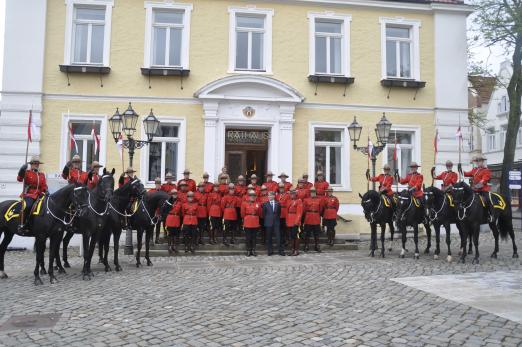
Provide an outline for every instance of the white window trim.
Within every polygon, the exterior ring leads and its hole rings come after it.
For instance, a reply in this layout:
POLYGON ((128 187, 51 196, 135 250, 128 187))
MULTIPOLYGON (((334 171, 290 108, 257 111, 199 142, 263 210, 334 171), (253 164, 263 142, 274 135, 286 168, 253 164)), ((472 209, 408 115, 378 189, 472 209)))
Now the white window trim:
MULTIPOLYGON (((317 19, 342 21, 343 25, 343 32, 341 66, 341 75, 347 77, 351 77, 351 53, 350 42, 351 24, 352 16, 349 14, 345 14, 329 12, 324 12, 320 13, 314 12, 308 12, 309 28, 309 75, 316 75, 315 66, 315 23, 317 19)), ((337 74, 327 74, 321 73, 320 75, 339 75, 337 74)))
POLYGON ((99 160, 102 165, 106 166, 106 155, 108 151, 107 144, 107 115, 76 113, 68 113, 62 113, 61 135, 60 144, 60 171, 64 167, 68 160, 69 143, 69 122, 93 122, 91 121, 101 122, 100 127, 100 137, 99 160))
POLYGON ((349 123, 311 122, 309 124, 309 136, 308 143, 309 141, 308 160, 308 174, 311 182, 315 182, 315 130, 318 129, 343 131, 342 132, 341 162, 341 184, 331 185, 335 192, 352 192, 351 184, 350 163, 351 158, 350 143, 348 129, 349 123))
MULTIPOLYGON (((156 115, 162 124, 177 125, 178 127, 178 136, 179 140, 178 145, 178 164, 176 177, 181 177, 186 165, 186 118, 182 117, 168 116, 156 115)), ((145 184, 146 187, 154 187, 154 177, 151 181, 148 176, 147 169, 149 165, 149 147, 148 145, 141 149, 142 152, 140 158, 140 176, 145 184)), ((143 123, 141 121, 141 133, 145 134, 143 123)))
POLYGON ((265 9, 253 7, 229 7, 228 11, 229 13, 229 62, 228 73, 243 74, 251 74, 272 75, 272 18, 274 14, 274 9, 265 9), (239 14, 251 14, 261 16, 265 16, 264 58, 265 67, 265 71, 237 70, 235 69, 236 55, 236 16, 239 14))
POLYGON ((151 68, 152 56, 152 49, 153 33, 152 29, 153 17, 153 11, 158 9, 175 10, 184 12, 182 41, 181 54, 181 67, 185 70, 189 70, 189 62, 191 17, 191 13, 194 5, 186 3, 170 3, 150 1, 145 1, 145 6, 146 14, 145 33, 144 64, 144 68, 151 68))
MULTIPOLYGON (((112 16, 112 9, 114 6, 114 0, 65 0, 66 8, 65 44, 64 45, 64 65, 74 65, 72 53, 73 43, 72 45, 73 37, 72 38, 73 29, 74 7, 79 5, 90 6, 105 6, 105 17, 104 36, 103 59, 102 66, 107 67, 110 65, 110 55, 112 16)), ((78 65, 86 65, 83 63, 78 63, 78 65)), ((90 65, 101 65, 99 64, 87 64, 90 65)))
POLYGON ((386 25, 394 25, 410 27, 412 31, 412 57, 411 61, 412 67, 412 78, 406 78, 392 77, 399 79, 413 79, 416 81, 421 81, 420 66, 420 35, 419 33, 421 25, 421 20, 405 19, 400 17, 394 18, 384 17, 380 17, 379 22, 381 26, 381 79, 387 79, 386 44, 387 39, 386 32, 386 25))
MULTIPOLYGON (((397 125, 392 127, 390 131, 390 142, 387 144, 393 146, 395 140, 394 135, 395 131, 400 132, 414 132, 414 140, 412 145, 413 153, 412 160, 417 162, 421 167, 420 173, 422 173, 422 156, 421 127, 416 125, 397 125)), ((388 152, 385 148, 382 153, 383 155, 382 162, 382 166, 388 162, 388 152)), ((401 177, 405 177, 407 173, 399 172, 401 177)), ((399 189, 405 187, 405 185, 399 185, 399 189)), ((379 173, 379 167, 376 168, 376 173, 379 173)), ((394 183, 394 187, 398 186, 394 183)))

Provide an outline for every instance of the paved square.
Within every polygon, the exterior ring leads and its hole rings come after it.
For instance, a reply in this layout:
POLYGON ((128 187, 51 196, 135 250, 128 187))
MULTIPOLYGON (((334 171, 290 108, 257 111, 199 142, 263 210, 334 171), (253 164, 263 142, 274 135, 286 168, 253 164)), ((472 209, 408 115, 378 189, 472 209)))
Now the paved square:
MULTIPOLYGON (((267 257, 247 258, 242 256, 153 258, 154 266, 136 269, 132 258, 122 257, 123 273, 103 273, 100 265, 94 265, 95 277, 90 281, 82 281, 80 273, 81 259, 72 252, 72 266, 67 275, 60 275, 58 284, 50 285, 46 276, 44 286, 33 286, 34 253, 7 253, 6 270, 10 277, 0 282, 0 325, 14 315, 61 313, 58 323, 52 328, 0 331, 0 346, 309 346, 429 346, 519 346, 522 341, 522 324, 467 304, 398 283, 398 279, 430 278, 431 283, 446 283, 445 277, 457 275, 458 283, 447 288, 447 292, 461 295, 463 282, 476 284, 485 274, 495 276, 488 279, 499 285, 494 291, 516 291, 519 281, 508 281, 505 274, 520 274, 522 267, 519 259, 512 259, 510 243, 502 243, 498 261, 489 259, 493 241, 487 233, 481 236, 481 265, 449 263, 426 255, 415 261, 410 253, 406 259, 399 259, 397 248, 384 259, 367 257, 368 244, 362 244, 359 251, 343 252, 311 253, 298 257, 267 257)), ((518 304, 514 296, 511 303, 518 304)))
POLYGON ((522 324, 522 271, 515 271, 505 272, 501 271, 492 273, 471 273, 459 275, 426 276, 392 279, 392 280, 405 285, 434 294, 449 300, 453 300, 497 315, 522 324))

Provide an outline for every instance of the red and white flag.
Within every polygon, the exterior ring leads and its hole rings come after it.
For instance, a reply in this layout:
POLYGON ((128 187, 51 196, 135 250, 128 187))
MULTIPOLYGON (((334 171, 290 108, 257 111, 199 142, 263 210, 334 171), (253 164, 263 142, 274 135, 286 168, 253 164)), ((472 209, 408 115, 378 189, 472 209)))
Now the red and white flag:
POLYGON ((460 125, 459 128, 458 128, 456 133, 456 137, 458 141, 462 141, 463 139, 462 131, 460 125))
POLYGON ((33 143, 32 142, 33 137, 36 133, 36 129, 34 121, 32 117, 32 110, 30 110, 29 113, 28 126, 27 133, 29 142, 33 143))
POLYGON ((368 139, 368 157, 371 158, 373 154, 374 147, 372 142, 371 141, 369 137, 368 139))
POLYGON ((100 139, 99 134, 96 133, 95 124, 95 122, 93 122, 91 134, 93 138, 94 144, 94 152, 96 155, 99 151, 100 147, 100 139))
POLYGON ((436 131, 433 144, 434 144, 434 149, 435 153, 438 153, 438 144, 439 138, 438 129, 436 129, 436 131))
POLYGON ((398 154, 399 146, 397 140, 398 139, 395 139, 394 150, 393 156, 393 160, 396 161, 398 160, 398 154))
POLYGON ((75 153, 79 153, 78 148, 77 142, 76 141, 74 137, 74 134, 72 129, 72 125, 73 124, 69 123, 69 135, 70 147, 71 153, 74 148, 75 152, 75 153))
POLYGON ((124 159, 123 158, 123 138, 121 132, 118 139, 118 140, 116 144, 118 149, 118 152, 120 156, 120 160, 124 159))

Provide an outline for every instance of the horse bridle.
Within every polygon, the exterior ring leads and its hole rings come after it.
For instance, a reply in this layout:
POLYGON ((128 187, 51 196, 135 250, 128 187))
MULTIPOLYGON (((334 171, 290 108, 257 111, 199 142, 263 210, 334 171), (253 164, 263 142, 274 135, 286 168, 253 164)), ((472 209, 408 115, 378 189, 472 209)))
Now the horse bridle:
MULTIPOLYGON (((464 220, 466 217, 467 210, 473 205, 475 198, 476 193, 472 193, 472 197, 471 202, 467 205, 469 206, 461 206, 466 203, 464 202, 459 202, 458 204, 459 206, 457 210, 457 216, 460 221, 464 220), (463 210, 462 218, 460 212, 460 211, 463 210)), ((459 188, 455 188, 453 189, 460 191, 465 189, 461 187, 460 187, 459 188)))
POLYGON ((408 206, 404 211, 400 211, 400 219, 398 220, 403 220, 405 219, 405 215, 410 209, 413 203, 413 196, 411 196, 408 198, 400 196, 399 195, 399 199, 404 201, 405 200, 409 200, 410 202, 408 206))
MULTIPOLYGON (((447 198, 445 194, 443 194, 443 202, 440 209, 437 211, 436 212, 434 208, 428 208, 428 218, 431 222, 435 221, 438 217, 438 215, 443 209, 446 203, 446 200, 447 198), (432 219, 431 215, 431 212, 434 212, 434 216, 432 219)), ((425 195, 435 195, 431 192, 425 192, 425 195)))
MULTIPOLYGON (((49 214, 55 219, 61 222, 66 226, 71 225, 73 222, 75 218, 78 213, 78 209, 75 210, 74 215, 73 213, 69 222, 67 222, 64 217, 63 219, 56 216, 51 209, 49 205, 49 201, 53 200, 52 199, 50 195, 47 198, 46 205, 47 213, 49 214)), ((63 211, 66 215, 68 214, 70 215, 67 211, 63 211)), ((77 189, 79 188, 74 188, 77 189)))
MULTIPOLYGON (((378 205, 376 210, 372 212, 371 210, 369 213, 370 217, 369 219, 367 218, 368 221, 373 224, 375 221, 374 215, 379 212, 380 209, 382 205, 382 199, 379 195, 379 205, 378 205)), ((373 200, 369 199, 362 202, 364 203, 373 202, 371 201, 373 200)))
POLYGON ((93 212, 99 216, 104 216, 106 215, 109 208, 109 206, 110 202, 107 202, 106 206, 105 211, 101 212, 101 213, 99 212, 92 206, 91 201, 91 196, 89 190, 88 193, 88 205, 89 209, 93 211, 93 212))

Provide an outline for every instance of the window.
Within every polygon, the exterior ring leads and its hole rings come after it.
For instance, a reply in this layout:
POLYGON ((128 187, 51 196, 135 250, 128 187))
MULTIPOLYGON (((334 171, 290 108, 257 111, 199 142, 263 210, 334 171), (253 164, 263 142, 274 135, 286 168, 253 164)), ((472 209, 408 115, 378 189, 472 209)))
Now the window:
POLYGON ((310 22, 310 75, 343 75, 348 77, 350 75, 349 66, 349 32, 351 17, 350 15, 328 15, 324 13, 309 13, 308 17, 310 22))
POLYGON ((488 151, 492 151, 496 150, 496 136, 495 129, 493 128, 489 128, 486 133, 487 141, 487 145, 488 151))
POLYGON ((106 119, 105 115, 72 115, 68 113, 63 115, 61 142, 60 163, 62 168, 76 153, 82 158, 82 170, 86 171, 90 168, 92 161, 96 160, 105 166, 106 154, 106 119), (92 133, 93 126, 100 141, 99 148, 95 152, 95 142, 92 133), (71 144, 70 135, 71 130, 77 145, 71 144))
POLYGON ((92 1, 80 0, 67 0, 67 23, 65 37, 66 39, 64 60, 65 65, 77 64, 80 65, 96 65, 109 66, 109 61, 110 38, 111 24, 111 19, 113 0, 98 0, 94 6, 92 1))
POLYGON ((517 135, 517 144, 518 146, 522 146, 522 128, 519 127, 517 135))
POLYGON ((230 39, 230 71, 264 72, 271 73, 272 28, 271 27, 273 12, 272 10, 253 9, 230 9, 231 16, 230 21, 231 28, 230 39))
POLYGON ((164 181, 166 172, 172 172, 177 180, 179 156, 180 128, 179 124, 166 124, 162 122, 158 130, 158 134, 154 137, 153 142, 148 145, 148 153, 146 154, 148 157, 148 164, 146 168, 146 181, 151 182, 157 177, 159 177, 164 181))
POLYGON ((509 108, 508 99, 506 95, 505 95, 501 97, 501 100, 499 104, 498 105, 498 112, 501 113, 507 112, 509 108))
POLYGON ((145 5, 146 10, 145 47, 144 66, 148 68, 153 67, 163 67, 189 69, 189 52, 190 30, 190 16, 192 9, 192 4, 172 4, 166 3, 162 4, 155 2, 146 2, 145 5))
POLYGON ((399 174, 403 177, 409 172, 409 166, 412 161, 418 161, 415 149, 415 132, 411 131, 395 131, 390 135, 391 141, 387 145, 387 162, 390 167, 393 174, 397 168, 399 170, 399 174), (397 152, 397 160, 395 161, 394 159, 395 147, 397 152), (396 141, 397 146, 394 145, 396 141))
POLYGON ((420 64, 419 41, 419 33, 420 21, 386 18, 381 18, 382 42, 382 71, 383 79, 390 78, 411 79, 420 80, 420 64))
POLYGON ((505 145, 506 136, 507 126, 502 126, 500 127, 499 136, 499 144, 498 148, 499 150, 503 150, 505 145))
POLYGON ((327 130, 315 129, 315 168, 314 172, 322 171, 325 175, 325 179, 332 185, 341 185, 342 173, 342 153, 343 141, 342 143, 343 132, 339 130, 327 130))

